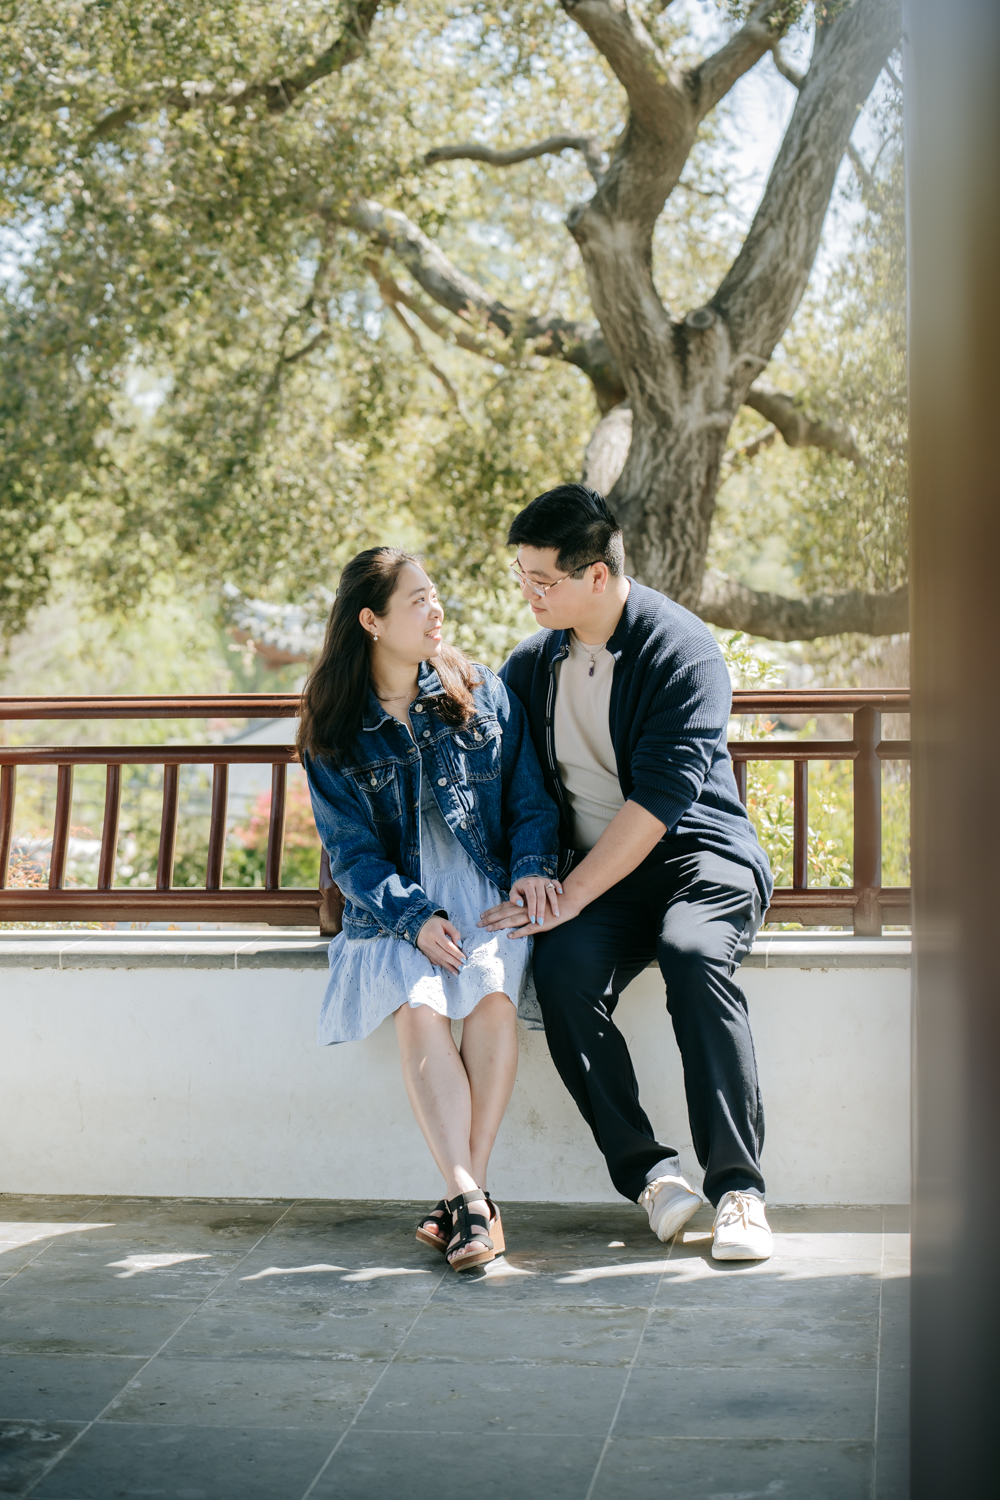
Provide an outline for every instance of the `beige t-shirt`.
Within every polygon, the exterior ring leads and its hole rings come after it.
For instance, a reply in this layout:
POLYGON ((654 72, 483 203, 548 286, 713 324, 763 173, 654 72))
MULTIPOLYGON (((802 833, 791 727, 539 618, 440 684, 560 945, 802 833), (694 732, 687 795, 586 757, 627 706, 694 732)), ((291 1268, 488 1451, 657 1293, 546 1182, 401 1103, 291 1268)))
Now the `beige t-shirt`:
POLYGON ((604 645, 584 644, 569 632, 569 655, 558 664, 554 725, 556 761, 570 808, 574 847, 581 850, 591 849, 624 802, 618 777, 609 719, 614 660, 604 645))

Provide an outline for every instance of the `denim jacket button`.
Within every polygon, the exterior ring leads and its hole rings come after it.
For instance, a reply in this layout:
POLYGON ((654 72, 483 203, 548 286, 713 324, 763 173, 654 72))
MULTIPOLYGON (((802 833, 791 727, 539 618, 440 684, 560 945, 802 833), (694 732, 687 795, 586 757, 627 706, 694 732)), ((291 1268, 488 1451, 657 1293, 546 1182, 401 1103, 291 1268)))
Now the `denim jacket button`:
POLYGON ((422 738, 426 738, 430 737, 431 733, 428 729, 427 731, 423 731, 422 738))
POLYGON ((459 827, 460 826, 463 830, 467 828, 467 822, 465 819, 461 819, 459 827))
POLYGON ((447 779, 443 777, 439 778, 437 784, 442 787, 447 786, 447 779))
POLYGON ((423 706, 419 703, 414 705, 414 712, 419 713, 423 713, 424 711, 423 706))

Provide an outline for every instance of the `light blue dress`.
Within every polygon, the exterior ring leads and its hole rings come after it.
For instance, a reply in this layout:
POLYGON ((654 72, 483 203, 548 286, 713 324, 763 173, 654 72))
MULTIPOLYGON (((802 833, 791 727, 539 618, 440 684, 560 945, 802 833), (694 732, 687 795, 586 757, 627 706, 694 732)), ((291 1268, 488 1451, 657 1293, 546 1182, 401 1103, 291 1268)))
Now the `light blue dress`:
POLYGON ((491 933, 477 927, 481 912, 501 902, 503 894, 484 876, 449 829, 426 776, 422 775, 420 805, 421 884, 432 903, 447 911, 449 920, 460 930, 466 962, 457 976, 435 965, 409 941, 390 937, 348 939, 340 932, 329 944, 330 977, 320 1011, 318 1034, 320 1045, 363 1039, 402 1004, 425 1005, 451 1019, 465 1018, 486 995, 499 991, 508 995, 531 1030, 541 1026, 541 1018, 530 977, 532 939, 510 939, 505 932, 491 933))

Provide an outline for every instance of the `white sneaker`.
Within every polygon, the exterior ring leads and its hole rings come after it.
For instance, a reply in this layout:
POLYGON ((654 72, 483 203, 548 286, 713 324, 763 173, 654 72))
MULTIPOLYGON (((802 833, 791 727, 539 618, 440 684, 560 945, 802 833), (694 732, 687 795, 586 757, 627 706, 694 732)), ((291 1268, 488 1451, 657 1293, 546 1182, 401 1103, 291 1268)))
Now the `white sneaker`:
POLYGON ((730 1191, 724 1195, 718 1206, 714 1226, 712 1256, 717 1260, 765 1260, 772 1254, 772 1235, 766 1219, 764 1202, 756 1195, 737 1191, 730 1191))
POLYGON ((683 1177, 679 1174, 658 1177, 647 1184, 637 1201, 647 1212, 651 1229, 661 1242, 667 1242, 687 1223, 704 1201, 701 1194, 692 1189, 683 1177))

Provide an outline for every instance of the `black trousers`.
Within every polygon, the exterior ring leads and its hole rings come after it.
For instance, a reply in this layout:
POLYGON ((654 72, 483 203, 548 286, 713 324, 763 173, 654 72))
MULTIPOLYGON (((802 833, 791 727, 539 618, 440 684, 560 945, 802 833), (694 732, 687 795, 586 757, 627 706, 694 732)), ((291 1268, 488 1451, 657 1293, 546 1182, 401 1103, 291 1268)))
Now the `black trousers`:
POLYGON ((696 1155, 705 1172, 704 1192, 714 1205, 729 1190, 765 1189, 760 1167, 764 1122, 746 1000, 733 975, 751 945, 762 918, 760 898, 751 869, 704 851, 666 858, 658 847, 638 868, 563 926, 535 937, 534 977, 551 1057, 606 1159, 614 1186, 634 1202, 645 1185, 647 1172, 675 1149, 657 1141, 638 1097, 638 1087, 627 1044, 612 1018, 622 991, 655 957, 666 982, 667 1005, 682 1059, 687 1104, 696 1155))

